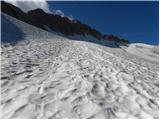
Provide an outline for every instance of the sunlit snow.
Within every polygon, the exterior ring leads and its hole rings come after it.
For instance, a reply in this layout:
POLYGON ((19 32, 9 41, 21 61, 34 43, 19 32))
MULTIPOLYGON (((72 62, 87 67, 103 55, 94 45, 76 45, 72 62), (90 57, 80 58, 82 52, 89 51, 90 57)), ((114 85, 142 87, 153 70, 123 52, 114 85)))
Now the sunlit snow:
POLYGON ((71 39, 48 32, 32 26, 8 16, 2 13, 2 26, 1 61, 1 118, 158 118, 158 111, 159 107, 158 103, 159 99, 158 89, 159 91, 158 68, 158 48, 154 49, 142 44, 138 48, 135 44, 128 47, 117 47, 112 44, 114 43, 102 41, 97 43, 92 40, 74 40, 74 37, 71 39), (145 54, 141 55, 143 51, 145 54), (10 42, 12 41, 18 41, 16 42, 10 42), (108 43, 110 47, 107 46, 108 43))

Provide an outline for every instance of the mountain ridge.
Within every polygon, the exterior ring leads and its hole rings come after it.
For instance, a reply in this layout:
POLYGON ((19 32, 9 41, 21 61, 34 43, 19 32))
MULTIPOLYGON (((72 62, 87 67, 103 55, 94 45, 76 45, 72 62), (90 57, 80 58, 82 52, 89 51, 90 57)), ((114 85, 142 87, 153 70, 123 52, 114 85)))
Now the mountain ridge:
POLYGON ((87 25, 82 23, 78 20, 70 20, 70 19, 66 17, 62 17, 58 15, 56 15, 49 13, 44 12, 43 10, 39 8, 34 10, 31 10, 26 13, 24 12, 19 8, 9 3, 2 1, 1 2, 1 11, 18 19, 25 22, 40 28, 44 30, 48 31, 45 26, 49 27, 52 30, 57 32, 61 32, 63 34, 67 36, 80 35, 84 35, 82 36, 89 35, 90 35, 94 37, 99 40, 103 39, 106 40, 118 42, 129 43, 129 41, 122 39, 114 35, 104 35, 95 29, 87 25))

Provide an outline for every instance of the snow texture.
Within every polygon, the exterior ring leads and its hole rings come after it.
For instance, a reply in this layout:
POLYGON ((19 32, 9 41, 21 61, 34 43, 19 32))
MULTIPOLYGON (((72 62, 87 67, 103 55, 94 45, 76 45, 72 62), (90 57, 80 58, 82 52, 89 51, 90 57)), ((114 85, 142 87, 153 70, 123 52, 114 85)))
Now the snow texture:
POLYGON ((1 118, 79 118, 159 118, 158 114, 159 108, 158 102, 159 98, 158 89, 159 91, 158 68, 158 53, 156 49, 149 49, 152 48, 142 44, 137 47, 131 45, 127 48, 114 47, 107 47, 108 42, 102 41, 105 45, 101 45, 90 41, 69 39, 65 37, 50 33, 15 19, 2 13, 2 30, 1 59, 1 118), (136 55, 143 52, 145 52, 144 56, 136 55), (4 18, 10 24, 5 24, 4 18), (146 56, 153 55, 151 60, 151 58, 146 56), (12 38, 14 42, 10 42, 12 38), (137 54, 133 54, 136 50, 137 54), (9 39, 9 41, 5 42, 4 41, 9 39), (131 53, 132 49, 135 51, 131 53))

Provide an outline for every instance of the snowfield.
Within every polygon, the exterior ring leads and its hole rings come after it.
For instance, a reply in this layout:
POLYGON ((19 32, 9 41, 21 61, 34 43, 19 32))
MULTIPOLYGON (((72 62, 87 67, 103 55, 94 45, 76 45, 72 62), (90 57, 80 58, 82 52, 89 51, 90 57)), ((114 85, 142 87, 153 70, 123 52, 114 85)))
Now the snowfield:
POLYGON ((122 46, 122 49, 124 49, 128 52, 137 56, 147 59, 151 61, 155 61, 158 62, 159 56, 159 52, 158 48, 159 50, 158 46, 146 45, 147 44, 137 43, 135 44, 130 44, 129 47, 126 47, 122 46))
POLYGON ((42 30, 15 19, 2 13, 2 41, 9 40, 16 40, 20 42, 14 43, 2 42, 1 47, 1 118, 82 118, 158 118, 159 104, 158 106, 159 99, 158 56, 158 49, 151 47, 151 49, 146 45, 139 45, 142 47, 132 46, 132 45, 126 48, 122 47, 109 47, 91 42, 87 41, 73 40, 51 33, 42 30), (137 56, 134 51, 140 51, 137 56), (143 49, 145 54, 142 56, 143 49))

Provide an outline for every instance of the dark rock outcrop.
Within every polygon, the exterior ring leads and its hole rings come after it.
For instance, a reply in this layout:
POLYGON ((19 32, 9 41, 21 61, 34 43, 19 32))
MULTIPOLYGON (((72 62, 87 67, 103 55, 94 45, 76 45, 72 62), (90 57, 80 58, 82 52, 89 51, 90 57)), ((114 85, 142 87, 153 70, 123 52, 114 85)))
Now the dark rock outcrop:
POLYGON ((114 35, 110 34, 111 35, 105 35, 104 34, 103 39, 111 41, 120 42, 125 44, 129 44, 129 41, 118 37, 114 35))

